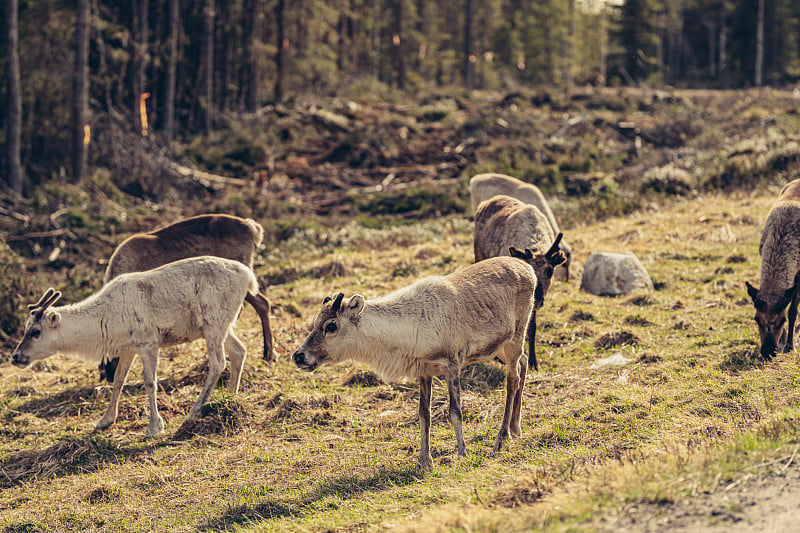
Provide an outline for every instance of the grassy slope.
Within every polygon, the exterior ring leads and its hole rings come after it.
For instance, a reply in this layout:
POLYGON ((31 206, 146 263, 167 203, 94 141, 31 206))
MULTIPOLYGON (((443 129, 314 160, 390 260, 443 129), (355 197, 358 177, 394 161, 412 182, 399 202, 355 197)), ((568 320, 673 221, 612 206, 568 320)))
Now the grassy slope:
MULTIPOLYGON (((270 290, 276 306, 275 335, 284 355, 276 366, 267 366, 255 355, 247 361, 241 394, 231 398, 219 388, 212 397, 211 413, 192 439, 174 438, 180 422, 198 394, 203 375, 203 342, 167 351, 159 372, 163 386, 158 400, 168 427, 166 438, 143 442, 147 413, 138 363, 134 365, 118 422, 109 432, 93 433, 90 426, 103 412, 109 393, 88 364, 53 357, 34 371, 0 367, 0 526, 11 532, 95 529, 145 531, 209 530, 228 527, 262 531, 355 530, 393 527, 427 531, 433 527, 474 531, 528 529, 535 525, 593 529, 618 505, 638 501, 672 501, 735 478, 744 465, 775 453, 774 447, 798 441, 800 369, 796 352, 767 363, 751 361, 756 335, 742 281, 758 278, 757 244, 763 219, 777 191, 761 196, 713 196, 569 230, 576 257, 572 283, 554 283, 539 322, 540 371, 527 384, 523 436, 495 457, 489 453, 502 414, 503 374, 495 364, 469 368, 464 379, 465 435, 470 456, 459 461, 445 412, 445 384, 434 382, 433 472, 420 479, 413 470, 418 444, 416 383, 370 384, 370 376, 354 363, 324 368, 311 375, 298 371, 287 357, 303 337, 324 295, 336 290, 374 296, 404 285, 417 276, 446 272, 471 260, 471 224, 461 217, 384 230, 366 230, 356 225, 333 229, 326 235, 299 235, 260 259, 256 269, 262 277, 290 268, 309 275, 270 290), (579 291, 580 267, 592 250, 635 252, 659 287, 655 294, 613 298, 594 297, 579 291), (595 360, 619 353, 632 361, 624 367, 591 368, 595 360), (636 338, 636 345, 614 346, 620 332, 636 338), (352 377, 365 385, 344 384, 352 377)), ((260 341, 255 314, 247 308, 237 327, 251 354, 258 354, 260 341)))

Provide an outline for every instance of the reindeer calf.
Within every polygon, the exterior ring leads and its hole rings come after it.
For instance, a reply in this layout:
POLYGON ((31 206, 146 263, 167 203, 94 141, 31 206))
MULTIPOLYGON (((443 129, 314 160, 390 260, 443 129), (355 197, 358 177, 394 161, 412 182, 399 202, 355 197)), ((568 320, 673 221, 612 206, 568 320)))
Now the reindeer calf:
POLYGON ((106 285, 98 292, 79 303, 58 307, 51 307, 62 295, 50 288, 37 304, 29 305, 31 313, 26 325, 23 337, 13 353, 12 364, 22 367, 56 353, 75 354, 90 362, 99 362, 108 354, 120 358, 109 406, 94 428, 105 429, 117 419, 119 397, 135 354, 139 353, 144 369, 144 382, 150 408, 150 419, 146 436, 156 436, 164 430, 164 423, 157 410, 156 395, 156 371, 159 347, 185 343, 204 336, 209 359, 209 370, 202 392, 187 416, 187 420, 197 418, 225 366, 226 352, 231 358, 229 389, 233 394, 238 391, 246 350, 234 333, 233 328, 246 294, 257 293, 257 281, 251 270, 239 262, 211 256, 200 256, 171 263, 153 270, 120 275, 106 285))
POLYGON ((460 269, 448 275, 424 278, 407 287, 380 298, 368 300, 357 294, 346 300, 341 292, 333 298, 327 297, 309 335, 293 355, 293 360, 302 369, 312 371, 322 364, 338 362, 350 358, 372 365, 385 379, 392 380, 405 376, 419 379, 421 442, 418 469, 430 470, 432 462, 429 446, 431 388, 433 376, 445 374, 450 397, 450 419, 456 434, 459 456, 467 455, 463 436, 459 373, 463 367, 474 362, 498 358, 507 366, 506 400, 503 421, 494 448, 497 452, 509 436, 520 434, 521 395, 527 370, 527 361, 522 357, 524 338, 533 305, 536 276, 529 264, 510 257, 496 257, 460 269))

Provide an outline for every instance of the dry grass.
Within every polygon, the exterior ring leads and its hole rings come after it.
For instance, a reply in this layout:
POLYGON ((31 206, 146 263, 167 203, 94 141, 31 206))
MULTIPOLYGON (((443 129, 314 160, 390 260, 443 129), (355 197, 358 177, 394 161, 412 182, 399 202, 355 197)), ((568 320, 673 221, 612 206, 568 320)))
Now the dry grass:
POLYGON ((237 327, 249 351, 240 393, 234 397, 216 389, 201 421, 181 426, 204 377, 202 341, 166 354, 159 368, 159 406, 167 425, 166 437, 144 441, 147 414, 139 364, 135 362, 115 426, 100 435, 90 429, 105 408, 109 388, 96 382, 96 370, 81 362, 54 357, 38 371, 0 367, 0 527, 10 531, 96 530, 115 531, 203 531, 227 529, 263 531, 462 530, 592 529, 606 512, 635 501, 674 501, 686 495, 687 483, 669 484, 692 468, 699 488, 723 470, 722 479, 732 479, 748 459, 799 437, 796 406, 800 401, 800 368, 796 352, 765 362, 755 358, 756 335, 742 282, 758 278, 757 244, 763 219, 776 191, 761 195, 709 196, 591 225, 568 228, 576 266, 572 283, 555 283, 538 320, 540 370, 526 384, 523 435, 497 456, 489 453, 502 415, 504 371, 494 362, 467 368, 462 381, 468 458, 460 459, 445 411, 446 387, 439 379, 434 382, 433 471, 420 478, 413 469, 420 439, 416 418, 418 390, 415 382, 384 383, 366 368, 348 363, 303 374, 288 358, 304 336, 324 296, 338 290, 372 297, 404 285, 418 276, 443 273, 471 261, 471 225, 462 219, 427 222, 380 231, 348 226, 346 231, 330 230, 336 244, 314 248, 297 238, 262 256, 256 270, 261 277, 277 275, 271 256, 301 276, 268 289, 275 308, 274 332, 282 358, 269 366, 258 358, 261 342, 257 317, 246 307, 237 327), (592 251, 631 251, 639 257, 659 287, 655 293, 624 298, 597 297, 579 291, 580 267, 592 251), (592 362, 620 353, 629 362, 623 366, 592 368, 592 362))

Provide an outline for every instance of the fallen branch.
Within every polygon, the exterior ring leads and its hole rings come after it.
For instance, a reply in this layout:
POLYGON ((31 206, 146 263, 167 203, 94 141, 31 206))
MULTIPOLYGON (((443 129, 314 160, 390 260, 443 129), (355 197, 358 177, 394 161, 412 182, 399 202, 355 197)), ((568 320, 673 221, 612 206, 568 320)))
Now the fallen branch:
POLYGON ((35 232, 22 235, 10 236, 6 237, 6 242, 12 242, 60 236, 64 235, 73 240, 77 240, 77 236, 69 230, 64 228, 54 230, 41 232, 35 232))
POLYGON ((0 214, 13 218, 22 222, 26 224, 30 221, 30 217, 22 214, 11 211, 0 206, 0 214))
POLYGON ((244 187, 248 186, 252 184, 251 180, 238 178, 227 177, 193 169, 173 162, 171 166, 173 170, 183 177, 188 177, 206 185, 210 184, 229 185, 244 187))

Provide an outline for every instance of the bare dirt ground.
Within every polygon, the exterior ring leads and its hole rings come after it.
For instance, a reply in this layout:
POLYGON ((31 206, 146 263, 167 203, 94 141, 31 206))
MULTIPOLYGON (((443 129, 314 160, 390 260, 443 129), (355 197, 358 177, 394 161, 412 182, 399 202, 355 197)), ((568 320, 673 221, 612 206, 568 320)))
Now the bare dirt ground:
POLYGON ((763 532, 785 532, 800 531, 800 462, 796 451, 792 455, 766 465, 729 484, 720 484, 711 493, 698 495, 673 504, 648 504, 625 507, 600 526, 602 531, 675 532, 731 533, 756 531, 763 532), (773 470, 759 472, 769 466, 773 470))

